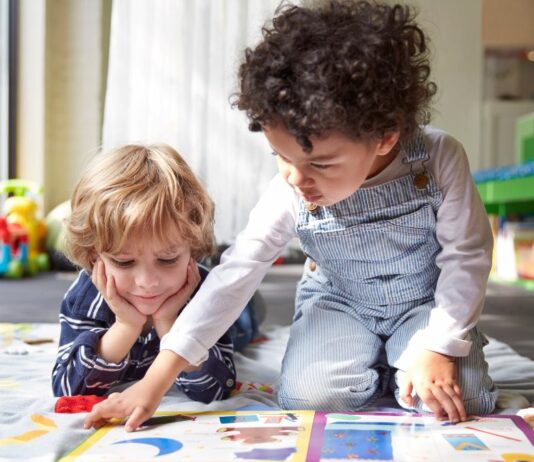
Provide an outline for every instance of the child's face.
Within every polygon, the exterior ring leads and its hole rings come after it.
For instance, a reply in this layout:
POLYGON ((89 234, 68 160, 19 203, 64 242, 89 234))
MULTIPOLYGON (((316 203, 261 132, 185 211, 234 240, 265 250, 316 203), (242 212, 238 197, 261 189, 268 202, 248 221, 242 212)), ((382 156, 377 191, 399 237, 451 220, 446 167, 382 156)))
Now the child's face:
POLYGON ((189 246, 179 236, 174 240, 175 244, 170 247, 164 245, 157 240, 148 236, 141 236, 129 240, 125 247, 117 255, 102 254, 101 257, 104 263, 107 278, 113 275, 118 293, 144 315, 153 315, 168 298, 182 288, 186 281, 188 265, 191 255, 189 246))
POLYGON ((281 125, 264 127, 264 133, 277 157, 279 171, 285 180, 305 201, 324 206, 332 205, 348 197, 358 190, 366 178, 373 176, 385 168, 394 159, 392 150, 398 139, 398 134, 391 134, 379 141, 366 143, 351 139, 339 132, 332 132, 322 138, 310 137, 313 147, 312 152, 306 153, 293 136, 281 125))

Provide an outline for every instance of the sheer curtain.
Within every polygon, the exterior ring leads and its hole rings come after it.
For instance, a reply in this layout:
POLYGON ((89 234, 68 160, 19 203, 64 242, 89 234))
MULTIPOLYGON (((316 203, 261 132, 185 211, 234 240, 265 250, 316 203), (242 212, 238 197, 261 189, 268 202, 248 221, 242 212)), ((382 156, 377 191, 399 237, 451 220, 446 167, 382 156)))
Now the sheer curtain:
POLYGON ((255 44, 260 38, 260 27, 272 15, 280 0, 203 0, 187 1, 165 0, 113 0, 108 77, 104 114, 103 141, 104 149, 131 142, 165 142, 177 148, 205 184, 216 205, 216 233, 219 243, 230 243, 246 223, 249 211, 277 169, 263 135, 249 132, 244 114, 230 108, 229 97, 237 87, 237 70, 245 46, 255 44))

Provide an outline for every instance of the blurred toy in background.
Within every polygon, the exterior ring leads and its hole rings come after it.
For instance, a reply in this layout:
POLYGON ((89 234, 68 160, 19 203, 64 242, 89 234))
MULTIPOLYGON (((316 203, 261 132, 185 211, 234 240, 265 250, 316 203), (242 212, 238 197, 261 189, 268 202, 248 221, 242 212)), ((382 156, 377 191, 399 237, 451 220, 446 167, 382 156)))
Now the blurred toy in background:
POLYGON ((12 179, 0 182, 0 194, 6 197, 3 203, 3 213, 0 217, 0 277, 15 278, 33 275, 39 271, 49 270, 50 264, 48 255, 44 249, 44 241, 46 234, 46 227, 44 223, 38 216, 38 199, 42 193, 42 188, 30 181, 12 179))
POLYGON ((56 270, 65 271, 75 271, 78 269, 68 259, 65 255, 65 235, 63 222, 70 217, 71 210, 70 207, 70 199, 59 204, 50 211, 46 216, 45 221, 47 230, 46 241, 46 246, 51 262, 52 267, 56 270))

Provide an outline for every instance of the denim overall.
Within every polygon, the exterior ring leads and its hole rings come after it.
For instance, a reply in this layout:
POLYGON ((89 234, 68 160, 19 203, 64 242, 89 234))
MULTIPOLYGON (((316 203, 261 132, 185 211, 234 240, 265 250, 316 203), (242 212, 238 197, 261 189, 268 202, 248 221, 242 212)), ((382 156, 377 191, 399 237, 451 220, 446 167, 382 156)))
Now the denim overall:
MULTIPOLYGON (((434 293, 440 271, 435 262, 441 247, 436 238, 436 214, 442 202, 442 195, 433 177, 424 167, 427 156, 423 132, 418 132, 411 142, 404 144, 399 154, 412 170, 410 174, 376 186, 360 189, 343 201, 328 207, 318 207, 301 201, 298 220, 296 226, 302 249, 308 256, 304 274, 298 286, 296 298, 296 310, 282 367, 279 394, 280 405, 284 408, 330 410, 356 410, 371 404, 389 388, 402 406, 407 407, 399 398, 397 384, 417 350, 408 346, 413 336, 427 326, 431 309, 435 306, 434 293)), ((467 413, 487 413, 493 411, 497 395, 489 377, 482 350, 487 341, 475 327, 469 333, 472 346, 468 357, 457 359, 458 377, 467 413)), ((415 409, 428 410, 416 396, 415 409)))

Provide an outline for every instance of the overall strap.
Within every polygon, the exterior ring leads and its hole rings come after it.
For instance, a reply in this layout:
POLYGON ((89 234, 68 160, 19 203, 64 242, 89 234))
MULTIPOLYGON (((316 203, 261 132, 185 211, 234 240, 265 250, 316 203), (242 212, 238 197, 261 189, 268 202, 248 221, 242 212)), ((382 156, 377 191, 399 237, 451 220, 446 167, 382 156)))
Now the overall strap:
POLYGON ((406 140, 401 143, 401 156, 403 156, 402 162, 405 164, 412 164, 419 161, 426 161, 429 157, 426 149, 424 136, 422 129, 417 129, 412 138, 406 140))
POLYGON ((412 138, 406 141, 401 144, 401 156, 403 156, 402 161, 405 164, 409 164, 414 186, 419 190, 423 190, 427 188, 429 184, 429 179, 425 165, 425 163, 429 158, 426 148, 424 135, 422 129, 417 129, 412 138), (419 162, 419 166, 415 164, 419 162))

